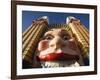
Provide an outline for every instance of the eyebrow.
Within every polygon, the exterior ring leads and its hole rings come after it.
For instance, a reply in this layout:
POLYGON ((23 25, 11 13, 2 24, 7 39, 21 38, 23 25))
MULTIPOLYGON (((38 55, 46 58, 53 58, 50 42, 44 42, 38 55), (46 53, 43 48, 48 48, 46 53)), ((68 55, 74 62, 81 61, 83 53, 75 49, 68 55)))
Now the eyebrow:
POLYGON ((62 31, 64 35, 65 34, 69 35, 68 31, 64 29, 61 29, 61 33, 62 31))
POLYGON ((53 34, 50 33, 48 33, 43 36, 51 36, 53 34))
POLYGON ((71 38, 71 35, 67 32, 61 32, 63 33, 59 35, 61 36, 65 36, 65 35, 71 38))
MULTIPOLYGON (((62 30, 62 32, 61 36, 63 35, 72 36, 67 32, 65 31, 67 30, 62 30)), ((47 34, 46 32, 44 36, 47 36, 52 35, 52 31, 53 31, 55 30, 51 30, 47 32, 47 34)))
POLYGON ((62 31, 66 31, 68 30, 62 29, 60 30, 62 31))
POLYGON ((53 35, 52 34, 52 32, 48 32, 44 34, 44 37, 49 36, 53 35))
MULTIPOLYGON (((55 29, 51 29, 46 32, 52 31, 56 30, 55 29)), ((66 31, 68 30, 62 29, 60 30, 62 31, 66 31)))

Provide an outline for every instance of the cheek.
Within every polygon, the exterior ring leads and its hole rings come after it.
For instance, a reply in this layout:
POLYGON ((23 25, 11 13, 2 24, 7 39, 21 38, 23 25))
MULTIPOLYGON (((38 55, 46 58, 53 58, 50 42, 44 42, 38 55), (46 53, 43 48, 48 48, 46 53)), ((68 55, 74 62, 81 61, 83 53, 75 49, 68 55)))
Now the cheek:
POLYGON ((45 40, 43 40, 39 42, 38 46, 38 50, 41 51, 46 49, 47 47, 48 49, 48 44, 49 42, 45 40))
POLYGON ((70 40, 69 41, 68 45, 69 47, 70 48, 77 51, 78 48, 74 40, 72 39, 70 40))

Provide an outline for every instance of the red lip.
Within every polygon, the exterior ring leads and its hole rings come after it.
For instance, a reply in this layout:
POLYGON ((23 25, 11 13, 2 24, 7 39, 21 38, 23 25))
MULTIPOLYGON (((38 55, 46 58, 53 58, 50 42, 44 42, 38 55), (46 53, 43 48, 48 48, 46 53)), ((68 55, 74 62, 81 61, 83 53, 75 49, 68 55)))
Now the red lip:
POLYGON ((79 56, 77 55, 71 55, 63 53, 51 53, 44 55, 40 55, 37 57, 41 60, 39 61, 48 61, 61 60, 78 60, 79 58, 79 56))

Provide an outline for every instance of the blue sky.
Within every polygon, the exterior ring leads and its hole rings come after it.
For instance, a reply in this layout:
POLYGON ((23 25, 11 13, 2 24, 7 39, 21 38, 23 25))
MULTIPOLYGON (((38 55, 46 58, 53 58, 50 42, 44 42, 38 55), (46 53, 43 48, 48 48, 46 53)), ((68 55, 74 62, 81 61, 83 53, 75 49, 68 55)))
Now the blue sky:
POLYGON ((48 16, 49 20, 49 24, 65 24, 66 23, 66 19, 68 16, 72 16, 78 19, 80 19, 80 20, 87 28, 88 30, 89 28, 89 14, 85 14, 75 13, 68 13, 54 12, 47 12, 33 11, 22 11, 22 31, 24 31, 31 25, 33 20, 43 16, 48 16))

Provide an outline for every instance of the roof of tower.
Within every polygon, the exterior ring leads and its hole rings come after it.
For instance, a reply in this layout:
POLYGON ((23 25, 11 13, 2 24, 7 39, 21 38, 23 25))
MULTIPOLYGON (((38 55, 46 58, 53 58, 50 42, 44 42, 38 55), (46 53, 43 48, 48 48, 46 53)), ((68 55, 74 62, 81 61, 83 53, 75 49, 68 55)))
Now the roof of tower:
POLYGON ((47 16, 43 16, 38 18, 34 20, 33 21, 33 22, 38 21, 42 21, 42 20, 47 22, 48 24, 49 22, 48 17, 47 16))
POLYGON ((66 22, 67 24, 73 20, 78 20, 76 18, 72 16, 68 16, 66 19, 66 22))
POLYGON ((37 18, 37 20, 48 20, 48 17, 47 16, 44 16, 37 18))
POLYGON ((48 19, 48 17, 46 16, 44 16, 40 18, 44 19, 48 19))

